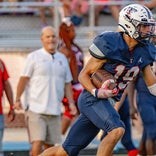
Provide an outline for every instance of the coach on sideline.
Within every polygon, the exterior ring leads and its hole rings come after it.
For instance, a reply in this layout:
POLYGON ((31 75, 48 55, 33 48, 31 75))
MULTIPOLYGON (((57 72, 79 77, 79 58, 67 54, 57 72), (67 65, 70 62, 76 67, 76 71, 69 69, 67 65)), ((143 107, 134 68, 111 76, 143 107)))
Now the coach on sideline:
POLYGON ((77 110, 74 103, 72 94, 71 83, 72 78, 68 62, 65 56, 56 50, 57 49, 58 41, 54 28, 50 26, 46 26, 48 27, 43 28, 41 34, 41 40, 43 44, 43 48, 36 50, 29 54, 26 60, 25 66, 18 83, 17 88, 15 107, 18 110, 22 108, 21 99, 22 93, 26 90, 26 105, 28 108, 27 115, 27 119, 28 131, 30 143, 32 143, 32 147, 31 151, 33 156, 37 156, 41 153, 43 144, 45 149, 61 142, 61 102, 65 94, 69 101, 72 114, 76 114, 77 110))

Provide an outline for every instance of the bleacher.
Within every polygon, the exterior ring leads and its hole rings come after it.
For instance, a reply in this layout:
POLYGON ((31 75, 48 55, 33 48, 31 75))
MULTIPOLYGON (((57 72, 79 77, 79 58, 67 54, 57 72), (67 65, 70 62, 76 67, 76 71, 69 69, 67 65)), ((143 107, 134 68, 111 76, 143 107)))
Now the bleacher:
MULTIPOLYGON (((28 51, 29 50, 35 49, 41 46, 40 37, 40 32, 41 28, 40 17, 36 15, 8 15, 2 15, 4 16, 0 16, 0 52, 7 51, 8 47, 10 52, 10 48, 14 51, 21 51, 21 49, 28 51)), ((86 48, 86 46, 89 46, 92 40, 97 34, 102 32, 103 31, 108 31, 115 30, 117 24, 115 20, 113 19, 111 15, 104 15, 100 15, 100 19, 99 23, 102 25, 97 28, 96 27, 92 28, 87 26, 88 21, 88 17, 86 16, 84 17, 83 22, 81 27, 76 28, 76 35, 77 33, 76 41, 86 48), (103 16, 104 16, 104 21, 102 21, 103 16)), ((51 19, 48 15, 47 20, 48 20, 48 24, 53 25, 53 23, 51 19)))
MULTIPOLYGON (((0 52, 7 51, 11 51, 9 50, 15 51, 19 50, 19 51, 23 50, 30 51, 37 48, 41 46, 40 40, 39 38, 41 26, 39 14, 39 9, 36 7, 45 6, 49 6, 54 7, 54 15, 53 19, 47 13, 47 18, 50 25, 53 25, 58 31, 59 23, 60 25, 59 14, 58 9, 61 4, 58 0, 54 0, 53 2, 49 3, 29 1, 28 2, 22 1, 24 2, 1 2, 0 5, 0 40, 0 52)), ((84 18, 82 25, 78 28, 76 29, 77 33, 77 39, 76 39, 79 44, 83 43, 84 48, 88 47, 89 44, 90 46, 91 41, 97 34, 102 32, 103 31, 110 31, 115 30, 117 24, 116 22, 111 15, 100 15, 99 23, 99 27, 95 27, 94 24, 94 6, 97 5, 124 5, 122 6, 135 2, 133 1, 120 1, 100 2, 96 2, 93 0, 89 0, 89 8, 90 8, 88 13, 84 18)))

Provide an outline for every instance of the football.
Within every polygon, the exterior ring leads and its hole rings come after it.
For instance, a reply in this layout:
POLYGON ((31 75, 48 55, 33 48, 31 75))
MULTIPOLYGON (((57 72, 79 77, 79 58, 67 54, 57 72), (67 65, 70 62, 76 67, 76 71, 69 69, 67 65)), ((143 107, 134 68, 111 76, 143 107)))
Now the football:
POLYGON ((106 71, 107 70, 100 69, 98 70, 91 75, 91 80, 95 87, 97 88, 101 88, 105 81, 109 79, 112 79, 112 81, 109 86, 109 89, 114 89, 116 86, 115 79, 112 74, 106 71))

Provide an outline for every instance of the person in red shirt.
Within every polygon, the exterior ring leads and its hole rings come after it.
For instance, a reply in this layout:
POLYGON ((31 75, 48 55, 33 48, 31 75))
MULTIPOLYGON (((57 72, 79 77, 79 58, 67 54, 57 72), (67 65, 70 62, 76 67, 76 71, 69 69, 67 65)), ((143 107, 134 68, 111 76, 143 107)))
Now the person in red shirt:
POLYGON ((5 92, 7 98, 10 105, 10 109, 8 115, 10 122, 14 120, 15 119, 15 115, 13 107, 13 93, 11 85, 8 79, 9 79, 9 75, 5 66, 4 62, 0 59, 0 153, 2 153, 2 142, 4 130, 4 117, 2 103, 3 92, 5 92))

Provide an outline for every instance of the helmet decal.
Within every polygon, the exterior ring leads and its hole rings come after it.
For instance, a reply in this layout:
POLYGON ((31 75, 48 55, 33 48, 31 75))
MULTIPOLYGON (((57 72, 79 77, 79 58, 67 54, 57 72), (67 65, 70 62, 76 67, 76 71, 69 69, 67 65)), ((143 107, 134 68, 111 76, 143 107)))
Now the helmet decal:
POLYGON ((134 8, 130 6, 126 9, 127 16, 128 14, 130 17, 131 13, 136 12, 137 12, 137 9, 134 8))

